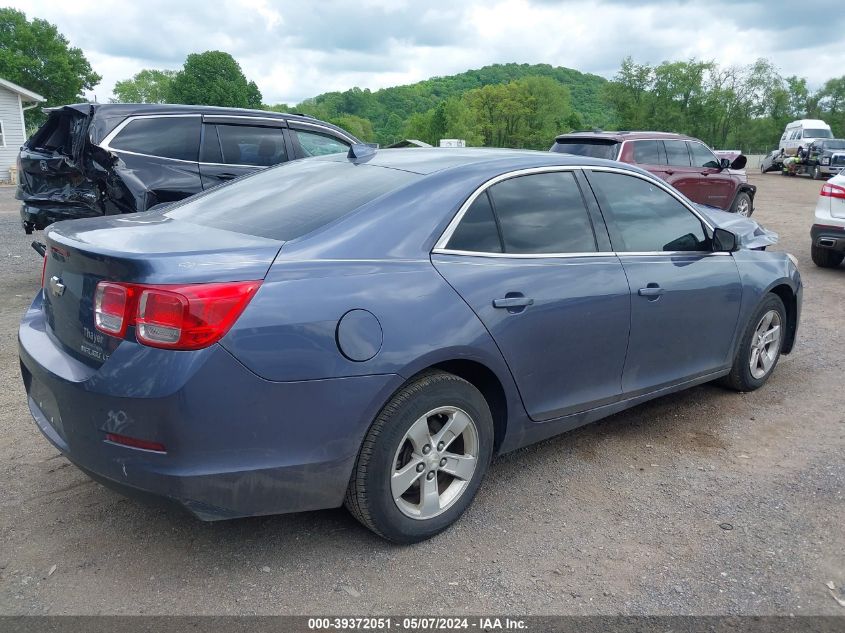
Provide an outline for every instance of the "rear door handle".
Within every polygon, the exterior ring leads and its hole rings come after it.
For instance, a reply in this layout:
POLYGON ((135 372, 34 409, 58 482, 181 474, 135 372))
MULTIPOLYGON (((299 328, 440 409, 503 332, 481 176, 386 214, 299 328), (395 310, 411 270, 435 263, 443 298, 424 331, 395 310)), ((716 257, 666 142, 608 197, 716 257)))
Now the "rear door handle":
POLYGON ((493 301, 493 308, 511 308, 526 307, 534 304, 534 299, 521 296, 511 297, 495 299, 493 301))
POLYGON ((218 178, 222 180, 229 180, 234 179, 238 177, 238 174, 228 173, 222 173, 217 175, 218 178))

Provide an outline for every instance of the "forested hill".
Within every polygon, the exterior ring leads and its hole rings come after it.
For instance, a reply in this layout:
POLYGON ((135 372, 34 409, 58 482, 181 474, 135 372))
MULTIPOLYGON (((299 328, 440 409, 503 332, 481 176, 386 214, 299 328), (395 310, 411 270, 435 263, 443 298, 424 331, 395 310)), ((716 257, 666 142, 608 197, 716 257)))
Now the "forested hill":
POLYGON ((450 76, 436 77, 412 84, 381 89, 373 92, 356 88, 341 92, 328 92, 302 102, 297 108, 325 119, 333 120, 350 115, 366 119, 371 123, 376 140, 384 144, 403 138, 407 131, 406 122, 415 114, 423 114, 452 98, 459 98, 468 91, 488 85, 499 85, 530 77, 548 77, 569 89, 571 109, 576 116, 573 120, 585 126, 611 127, 615 121, 615 114, 606 101, 602 102, 602 90, 607 80, 597 75, 587 74, 571 69, 543 64, 534 65, 510 63, 492 65, 450 76))

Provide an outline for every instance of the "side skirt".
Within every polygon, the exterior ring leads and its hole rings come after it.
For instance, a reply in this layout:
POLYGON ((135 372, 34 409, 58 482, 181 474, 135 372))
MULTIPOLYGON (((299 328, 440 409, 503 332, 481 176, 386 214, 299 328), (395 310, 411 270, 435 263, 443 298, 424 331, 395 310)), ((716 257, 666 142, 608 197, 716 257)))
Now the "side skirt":
POLYGON ((606 405, 542 422, 527 421, 524 426, 522 436, 514 437, 513 441, 507 442, 500 448, 499 455, 567 432, 601 419, 631 408, 650 400, 674 393, 715 380, 726 375, 730 372, 730 366, 723 369, 637 396, 606 405))

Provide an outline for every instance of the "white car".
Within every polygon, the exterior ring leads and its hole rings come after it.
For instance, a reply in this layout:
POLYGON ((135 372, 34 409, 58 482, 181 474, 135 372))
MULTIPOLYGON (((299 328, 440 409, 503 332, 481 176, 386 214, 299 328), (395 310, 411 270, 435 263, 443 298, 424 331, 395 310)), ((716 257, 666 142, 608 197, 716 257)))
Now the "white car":
POLYGON ((832 268, 839 266, 845 257, 845 174, 841 173, 825 183, 820 192, 815 212, 815 219, 811 231, 812 242, 811 249, 812 262, 821 267, 832 268))

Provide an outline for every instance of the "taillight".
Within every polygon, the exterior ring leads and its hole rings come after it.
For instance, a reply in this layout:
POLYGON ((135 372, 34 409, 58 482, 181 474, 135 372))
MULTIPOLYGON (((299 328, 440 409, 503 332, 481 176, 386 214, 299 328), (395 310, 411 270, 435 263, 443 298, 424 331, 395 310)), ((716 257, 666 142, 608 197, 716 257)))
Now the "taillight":
POLYGON ((820 196, 836 198, 841 199, 845 199, 845 188, 834 184, 829 183, 825 183, 821 189, 820 196))
POLYGON ((116 336, 123 336, 127 326, 134 325, 137 340, 149 346, 185 350, 201 349, 214 343, 224 336, 235 322, 260 286, 260 281, 179 285, 141 285, 110 282, 99 282, 95 296, 95 325, 101 331, 116 336))
POLYGON ((95 324, 96 328, 108 334, 116 336, 123 336, 130 321, 131 287, 123 284, 107 282, 101 282, 96 286, 94 305, 95 324))

